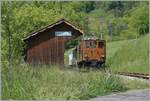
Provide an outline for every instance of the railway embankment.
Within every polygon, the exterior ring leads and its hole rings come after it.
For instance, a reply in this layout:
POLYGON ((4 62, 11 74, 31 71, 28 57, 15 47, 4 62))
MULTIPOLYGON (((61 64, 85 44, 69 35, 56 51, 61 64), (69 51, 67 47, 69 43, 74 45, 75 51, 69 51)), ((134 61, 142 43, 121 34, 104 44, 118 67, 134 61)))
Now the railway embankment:
POLYGON ((144 36, 136 39, 124 40, 120 41, 108 42, 106 46, 107 46, 106 51, 107 55, 106 59, 106 65, 110 68, 107 68, 114 72, 127 72, 138 73, 149 74, 149 66, 148 68, 149 63, 148 59, 149 57, 149 53, 148 49, 149 49, 148 35, 146 35, 144 36))

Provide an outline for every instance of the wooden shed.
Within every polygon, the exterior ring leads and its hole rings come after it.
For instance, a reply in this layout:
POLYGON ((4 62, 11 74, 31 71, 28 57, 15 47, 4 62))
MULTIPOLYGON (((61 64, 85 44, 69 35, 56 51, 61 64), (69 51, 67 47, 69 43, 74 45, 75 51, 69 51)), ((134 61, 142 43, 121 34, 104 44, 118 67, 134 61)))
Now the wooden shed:
POLYGON ((64 65, 64 55, 65 47, 66 43, 70 40, 78 37, 82 35, 83 33, 83 31, 72 24, 68 21, 64 19, 61 19, 56 22, 47 26, 43 27, 43 28, 31 33, 25 38, 24 39, 25 44, 26 42, 25 57, 25 61, 31 64, 55 64, 64 65))

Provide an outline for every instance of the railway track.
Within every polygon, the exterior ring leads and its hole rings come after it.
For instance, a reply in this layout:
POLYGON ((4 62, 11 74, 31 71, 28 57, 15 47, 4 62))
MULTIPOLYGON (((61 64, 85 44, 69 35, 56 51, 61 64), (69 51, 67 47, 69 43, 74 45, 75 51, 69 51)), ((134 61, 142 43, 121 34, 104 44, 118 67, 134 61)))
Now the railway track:
POLYGON ((149 74, 136 73, 123 72, 117 72, 117 74, 127 76, 140 78, 145 79, 149 79, 149 74))
MULTIPOLYGON (((109 72, 109 74, 116 74, 125 76, 138 78, 143 79, 144 79, 148 80, 150 76, 149 74, 138 73, 124 72, 114 72, 116 73, 109 72)), ((87 70, 83 72, 88 72, 90 70, 87 70)), ((108 74, 108 72, 105 73, 108 74)), ((74 68, 74 70, 75 70, 75 69, 74 68)), ((77 71, 78 71, 78 70, 77 69, 77 71)))

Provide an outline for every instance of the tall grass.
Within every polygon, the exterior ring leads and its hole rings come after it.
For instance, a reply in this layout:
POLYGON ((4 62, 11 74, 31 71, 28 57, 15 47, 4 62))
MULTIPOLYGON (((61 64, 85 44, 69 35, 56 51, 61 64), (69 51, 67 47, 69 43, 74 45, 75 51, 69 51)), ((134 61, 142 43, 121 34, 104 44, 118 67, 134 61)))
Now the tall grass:
POLYGON ((57 66, 50 66, 52 67, 46 66, 36 66, 34 67, 26 64, 22 64, 14 65, 12 69, 12 75, 10 77, 8 65, 7 64, 3 64, 2 71, 2 99, 54 99, 88 99, 92 97, 109 94, 113 92, 117 92, 124 91, 128 89, 142 88, 146 88, 150 86, 146 83, 144 83, 139 81, 137 82, 133 81, 133 82, 129 80, 124 82, 124 80, 120 79, 120 78, 113 75, 104 74, 103 72, 99 71, 92 71, 84 72, 76 71, 65 69, 61 69, 57 66), (135 83, 136 87, 132 85, 134 85, 135 83))
POLYGON ((123 71, 134 72, 145 73, 149 73, 148 60, 148 37, 146 34, 146 36, 136 39, 132 40, 128 40, 127 42, 127 40, 123 41, 108 43, 107 48, 107 63, 112 71, 123 71))
POLYGON ((112 75, 107 75, 99 71, 92 71, 86 72, 72 71, 64 69, 59 69, 58 67, 54 66, 50 68, 50 67, 46 66, 42 66, 42 68, 39 66, 33 67, 25 64, 17 65, 13 66, 13 74, 9 79, 9 73, 7 65, 5 64, 2 68, 2 99, 86 99, 97 96, 102 95, 108 94, 112 92, 114 92, 123 91, 127 89, 122 83, 119 78, 112 75))

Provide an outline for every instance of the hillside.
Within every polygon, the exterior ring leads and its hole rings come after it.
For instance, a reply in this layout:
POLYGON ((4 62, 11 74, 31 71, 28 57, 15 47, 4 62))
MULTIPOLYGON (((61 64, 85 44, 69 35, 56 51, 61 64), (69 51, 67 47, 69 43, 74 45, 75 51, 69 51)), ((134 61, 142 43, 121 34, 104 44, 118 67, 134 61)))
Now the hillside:
POLYGON ((107 44, 107 65, 109 65, 110 69, 113 71, 126 71, 133 72, 148 73, 149 69, 148 71, 148 35, 142 37, 141 38, 129 40, 121 41, 111 42, 107 44))
MULTIPOLYGON (((13 1, 11 3, 3 0, 2 5, 2 56, 2 60, 6 60, 8 59, 9 49, 9 39, 10 39, 12 47, 11 46, 12 53, 12 57, 19 61, 24 59, 23 58, 23 49, 25 46, 23 41, 22 43, 22 39, 28 35, 28 33, 35 31, 42 28, 43 27, 53 23, 62 18, 64 18, 72 23, 77 26, 84 31, 86 36, 93 35, 93 34, 97 36, 98 37, 103 36, 103 38, 110 41, 114 40, 131 39, 135 37, 135 36, 139 36, 144 35, 149 32, 149 16, 148 1, 129 1, 131 2, 123 1, 115 1, 117 2, 111 1, 106 2, 104 1, 64 1, 60 2, 54 1, 49 2, 41 1, 34 1, 29 3, 28 1, 23 2, 19 2, 13 1)), ((75 45, 76 42, 73 42, 67 46, 72 45, 70 46, 75 45)))

